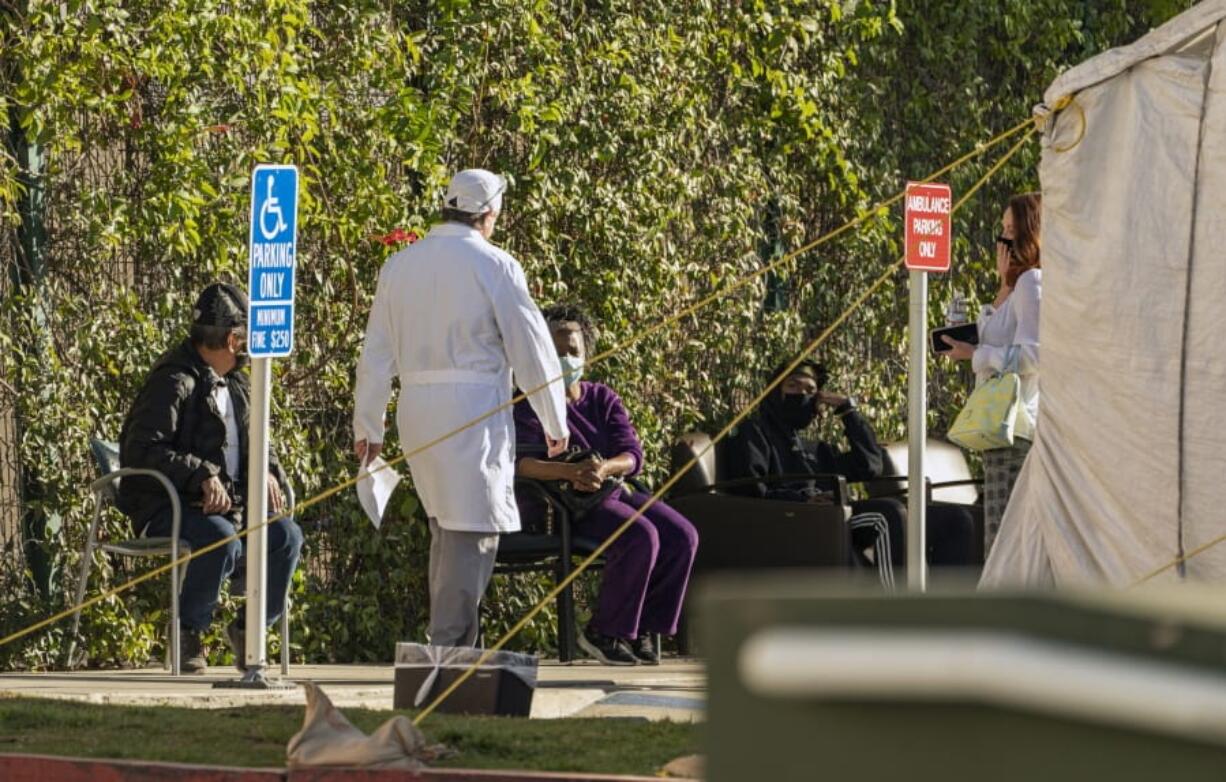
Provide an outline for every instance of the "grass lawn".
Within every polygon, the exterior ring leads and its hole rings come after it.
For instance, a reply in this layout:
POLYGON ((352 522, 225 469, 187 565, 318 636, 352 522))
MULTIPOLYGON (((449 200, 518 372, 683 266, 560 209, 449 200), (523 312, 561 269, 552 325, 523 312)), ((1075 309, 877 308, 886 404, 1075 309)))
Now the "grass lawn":
MULTIPOLYGON (((42 699, 0 698, 0 752, 264 767, 284 767, 287 740, 300 729, 305 711, 303 706, 259 706, 225 709, 201 709, 99 705, 42 699)), ((434 713, 422 725, 431 742, 442 742, 460 753, 436 765, 440 766, 652 775, 673 758, 698 751, 695 725, 619 719, 534 720, 490 717, 463 717, 434 713)), ((361 709, 341 709, 354 725, 369 733, 396 712, 361 709)))

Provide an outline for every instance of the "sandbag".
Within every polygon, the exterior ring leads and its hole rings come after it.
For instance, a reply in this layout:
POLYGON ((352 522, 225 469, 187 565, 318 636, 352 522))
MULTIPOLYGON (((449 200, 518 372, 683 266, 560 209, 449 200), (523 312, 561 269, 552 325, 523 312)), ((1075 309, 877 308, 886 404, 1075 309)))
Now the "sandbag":
POLYGON ((347 767, 404 770, 418 770, 425 767, 424 760, 439 757, 441 747, 429 746, 423 733, 406 716, 398 715, 386 721, 374 733, 367 735, 350 723, 316 684, 308 682, 304 684, 308 698, 303 728, 289 740, 287 747, 287 765, 290 769, 312 767, 347 767))

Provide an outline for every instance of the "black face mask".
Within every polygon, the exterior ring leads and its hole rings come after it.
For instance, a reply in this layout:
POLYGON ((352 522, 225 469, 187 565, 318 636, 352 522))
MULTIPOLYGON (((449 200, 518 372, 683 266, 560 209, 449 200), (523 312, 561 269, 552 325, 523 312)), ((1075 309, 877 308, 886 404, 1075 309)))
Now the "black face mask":
POLYGON ((778 399, 775 405, 776 412, 781 422, 795 430, 805 429, 816 419, 818 412, 818 401, 816 395, 808 394, 782 394, 778 399))

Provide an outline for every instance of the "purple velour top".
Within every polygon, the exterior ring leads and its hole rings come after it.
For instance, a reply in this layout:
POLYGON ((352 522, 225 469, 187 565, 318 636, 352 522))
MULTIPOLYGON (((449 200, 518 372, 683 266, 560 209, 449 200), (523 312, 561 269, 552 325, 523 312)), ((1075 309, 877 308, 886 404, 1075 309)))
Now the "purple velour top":
MULTIPOLYGON (((570 446, 594 450, 606 459, 625 453, 631 454, 636 462, 631 475, 639 473, 642 467, 643 457, 642 446, 621 400, 611 388, 601 383, 580 381, 581 395, 578 401, 567 401, 567 421, 570 432, 570 446)), ((544 459, 545 434, 538 418, 525 399, 515 405, 514 414, 516 432, 517 458, 528 456, 544 459)))

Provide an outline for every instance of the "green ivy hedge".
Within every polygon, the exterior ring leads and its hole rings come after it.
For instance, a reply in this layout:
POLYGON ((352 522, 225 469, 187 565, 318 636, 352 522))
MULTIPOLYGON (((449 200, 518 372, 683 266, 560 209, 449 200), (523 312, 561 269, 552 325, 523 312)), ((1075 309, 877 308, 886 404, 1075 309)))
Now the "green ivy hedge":
MULTIPOLYGON (((538 301, 578 300, 592 310, 606 348, 833 227, 1022 118, 1060 68, 1135 36, 1190 4, 1181 0, 1001 0, 995 3, 847 0, 380 0, 34 0, 1 7, 0 102, 14 129, 0 156, 0 201, 13 280, 0 303, 0 377, 14 389, 28 509, 47 521, 41 546, 54 568, 48 595, 31 590, 29 574, 11 564, 1 575, 0 634, 67 605, 89 516, 90 436, 114 436, 146 368, 182 331, 194 292, 214 278, 244 281, 248 180, 257 162, 293 162, 302 169, 297 350, 275 366, 275 444, 303 499, 348 477, 352 376, 378 268, 396 246, 389 233, 427 229, 450 171, 471 165, 492 168, 511 178, 498 240, 523 262, 538 301), (35 194, 41 194, 46 241, 32 248, 25 235, 35 194)), ((719 426, 751 396, 767 369, 831 319, 899 253, 897 215, 882 212, 860 229, 623 352, 594 371, 625 397, 648 449, 648 477, 662 478, 670 439, 686 429, 719 426)), ((424 623, 426 534, 417 500, 406 488, 393 519, 377 532, 363 518, 351 493, 303 512, 308 550, 294 588, 295 654, 311 661, 387 660, 396 641, 420 636, 424 623)), ((905 406, 905 282, 901 274, 824 349, 839 387, 859 395, 885 438, 901 437, 905 406)), ((1006 194, 1036 187, 1033 147, 999 175, 957 219, 956 274, 933 282, 934 320, 954 290, 985 299, 990 291, 988 244, 1006 194)), ((160 653, 166 590, 150 583, 86 612, 83 641, 94 665, 136 665, 160 653)), ((539 577, 500 578, 487 601, 487 634, 504 630, 545 592, 539 577)), ((56 665, 67 633, 62 624, 0 649, 0 668, 56 665)), ((939 432, 965 394, 965 377, 934 367, 932 427, 939 432)), ((118 584, 140 567, 99 557, 90 593, 118 584)), ((517 641, 519 648, 552 649, 552 614, 546 611, 517 641)), ((952 174, 955 191, 972 183, 993 159, 993 154, 952 174)), ((125 534, 123 519, 110 517, 108 535, 125 534)))

